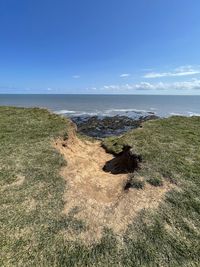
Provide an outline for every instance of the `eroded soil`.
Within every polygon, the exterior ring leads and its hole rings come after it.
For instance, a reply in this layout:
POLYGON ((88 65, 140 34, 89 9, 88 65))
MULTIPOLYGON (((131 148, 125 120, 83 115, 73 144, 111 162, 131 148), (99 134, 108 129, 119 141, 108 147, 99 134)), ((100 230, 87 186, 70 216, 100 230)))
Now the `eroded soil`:
POLYGON ((55 141, 55 146, 63 155, 67 162, 67 166, 62 169, 61 174, 66 179, 66 187, 64 197, 65 204, 63 213, 67 215, 72 213, 75 218, 84 222, 87 229, 79 233, 68 230, 66 232, 66 238, 72 240, 81 239, 84 243, 89 244, 96 242, 101 238, 105 227, 111 229, 117 236, 122 236, 128 226, 142 209, 156 209, 166 193, 172 188, 172 185, 166 182, 160 187, 156 187, 146 184, 143 190, 134 189, 132 188, 127 191, 123 190, 127 180, 127 174, 113 174, 103 171, 103 167, 105 163, 113 158, 113 155, 106 153, 99 141, 94 142, 83 140, 77 138, 75 132, 71 132, 67 141, 59 140, 55 141))

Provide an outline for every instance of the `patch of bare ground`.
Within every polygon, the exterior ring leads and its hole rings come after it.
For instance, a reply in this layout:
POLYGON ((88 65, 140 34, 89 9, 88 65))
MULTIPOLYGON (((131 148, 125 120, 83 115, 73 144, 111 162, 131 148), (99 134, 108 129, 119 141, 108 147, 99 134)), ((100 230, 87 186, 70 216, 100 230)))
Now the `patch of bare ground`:
POLYGON ((55 146, 64 156, 67 162, 67 166, 62 169, 61 174, 66 180, 66 188, 64 198, 65 205, 63 213, 67 215, 74 213, 75 218, 84 222, 86 226, 86 230, 79 233, 69 230, 66 231, 66 238, 72 240, 81 240, 88 245, 97 242, 101 239, 105 227, 111 229, 114 233, 120 237, 126 230, 128 226, 142 209, 156 209, 166 193, 172 188, 171 184, 166 182, 160 187, 156 187, 146 184, 144 190, 139 190, 131 188, 127 191, 123 190, 127 180, 127 174, 113 174, 103 171, 103 167, 106 162, 114 158, 113 155, 106 153, 99 141, 94 142, 78 139, 75 132, 71 132, 67 141, 59 140, 55 141, 55 146))

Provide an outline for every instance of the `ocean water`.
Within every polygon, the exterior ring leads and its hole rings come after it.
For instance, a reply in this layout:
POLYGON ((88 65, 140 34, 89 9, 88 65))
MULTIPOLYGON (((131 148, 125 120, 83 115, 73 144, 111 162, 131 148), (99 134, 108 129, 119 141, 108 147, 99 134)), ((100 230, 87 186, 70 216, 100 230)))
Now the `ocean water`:
POLYGON ((177 115, 194 116, 192 115, 200 116, 200 96, 169 96, 147 95, 32 95, 0 95, 0 106, 4 105, 9 106, 32 107, 39 107, 46 108, 58 114, 63 114, 71 117, 74 116, 92 116, 96 115, 100 116, 104 116, 125 115, 131 117, 135 117, 152 113, 162 117, 167 117, 173 115, 177 115))

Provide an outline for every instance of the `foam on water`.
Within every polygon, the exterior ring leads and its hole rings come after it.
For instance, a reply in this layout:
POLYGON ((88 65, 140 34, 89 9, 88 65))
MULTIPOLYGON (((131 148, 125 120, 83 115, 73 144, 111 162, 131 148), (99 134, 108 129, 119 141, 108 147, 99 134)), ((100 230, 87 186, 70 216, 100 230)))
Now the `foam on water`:
POLYGON ((156 113, 151 111, 153 110, 149 110, 131 109, 106 109, 104 110, 97 110, 89 112, 83 111, 77 110, 79 111, 71 110, 59 110, 53 111, 57 114, 62 115, 67 115, 70 117, 78 117, 76 116, 84 117, 99 116, 97 117, 114 116, 125 116, 133 118, 138 118, 136 117, 144 116, 150 114, 154 114, 156 113))
POLYGON ((59 115, 66 114, 74 114, 77 112, 70 110, 57 110, 59 111, 55 111, 53 112, 59 115))
POLYGON ((200 116, 200 113, 190 112, 188 112, 188 114, 190 117, 195 116, 200 116))

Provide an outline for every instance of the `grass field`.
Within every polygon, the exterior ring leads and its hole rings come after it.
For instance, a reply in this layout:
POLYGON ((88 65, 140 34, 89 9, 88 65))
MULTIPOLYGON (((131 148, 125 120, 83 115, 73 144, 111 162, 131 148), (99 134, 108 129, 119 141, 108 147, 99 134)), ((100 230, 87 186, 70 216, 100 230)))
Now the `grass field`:
POLYGON ((66 137, 69 129, 69 124, 68 120, 40 109, 32 109, 0 107, 0 228, 0 243, 1 249, 0 266, 154 266, 178 266, 200 266, 200 117, 185 118, 181 117, 173 117, 166 119, 146 122, 143 128, 132 131, 120 137, 106 138, 102 143, 107 150, 115 153, 120 152, 124 144, 132 145, 136 152, 142 155, 143 161, 141 168, 135 175, 135 179, 142 177, 144 185, 151 183, 156 187, 166 181, 174 184, 174 189, 167 193, 164 199, 156 210, 142 210, 129 226, 123 237, 116 236, 110 229, 106 229, 100 242, 88 246, 79 241, 70 241, 64 233, 67 228, 78 234, 85 229, 84 221, 76 220, 72 213, 67 216, 62 213, 64 206, 63 196, 66 183, 60 174, 60 169, 68 164, 51 143, 58 137, 66 137))

